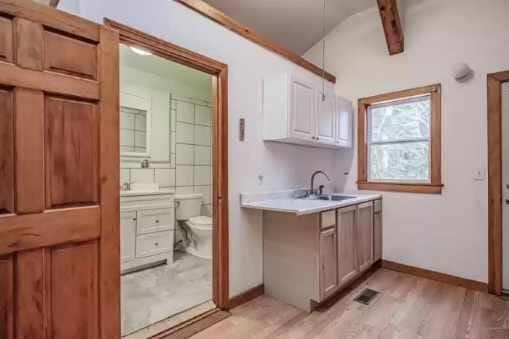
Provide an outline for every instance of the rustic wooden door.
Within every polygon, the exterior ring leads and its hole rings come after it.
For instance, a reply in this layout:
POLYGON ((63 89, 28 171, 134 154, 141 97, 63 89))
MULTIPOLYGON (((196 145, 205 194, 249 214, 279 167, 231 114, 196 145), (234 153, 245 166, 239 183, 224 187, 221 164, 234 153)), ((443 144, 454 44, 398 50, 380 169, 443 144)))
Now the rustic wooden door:
POLYGON ((47 338, 99 338, 110 339, 119 337, 119 189, 118 108, 118 37, 116 32, 96 24, 26 0, 0 0, 0 339, 47 338))

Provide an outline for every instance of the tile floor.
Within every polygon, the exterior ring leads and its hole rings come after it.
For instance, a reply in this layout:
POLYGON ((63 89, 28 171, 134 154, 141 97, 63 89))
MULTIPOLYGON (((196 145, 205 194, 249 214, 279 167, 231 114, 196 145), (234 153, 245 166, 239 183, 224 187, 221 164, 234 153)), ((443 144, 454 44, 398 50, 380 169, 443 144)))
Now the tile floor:
POLYGON ((122 335, 126 335, 187 310, 212 299, 212 260, 206 260, 181 252, 175 252, 173 264, 160 266, 121 276, 122 292, 122 335))

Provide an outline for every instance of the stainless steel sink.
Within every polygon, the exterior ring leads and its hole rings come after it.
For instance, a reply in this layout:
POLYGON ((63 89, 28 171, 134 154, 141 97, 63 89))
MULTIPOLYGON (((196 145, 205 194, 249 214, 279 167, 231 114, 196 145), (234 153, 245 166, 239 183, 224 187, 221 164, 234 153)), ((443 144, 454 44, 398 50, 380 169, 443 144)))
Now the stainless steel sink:
POLYGON ((357 196, 338 194, 332 194, 328 195, 313 195, 305 197, 300 198, 302 199, 315 200, 334 201, 341 201, 355 199, 356 197, 357 196))

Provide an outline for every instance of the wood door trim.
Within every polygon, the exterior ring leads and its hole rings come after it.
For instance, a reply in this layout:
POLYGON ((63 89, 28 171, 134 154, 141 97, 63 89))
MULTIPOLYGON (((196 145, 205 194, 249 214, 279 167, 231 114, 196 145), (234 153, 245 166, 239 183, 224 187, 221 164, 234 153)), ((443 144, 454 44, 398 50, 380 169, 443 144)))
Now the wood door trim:
POLYGON ((223 63, 181 47, 115 21, 105 18, 105 24, 119 32, 120 42, 145 48, 162 57, 205 72, 212 75, 215 86, 214 101, 215 111, 213 115, 213 194, 213 221, 215 226, 213 232, 213 300, 218 308, 225 310, 229 310, 229 234, 228 201, 228 66, 223 63))
POLYGON ((99 272, 100 286, 100 303, 99 307, 101 314, 101 338, 117 338, 122 330, 118 326, 121 322, 121 315, 119 306, 121 285, 120 280, 120 199, 119 185, 120 179, 120 148, 119 113, 120 109, 119 98, 119 53, 118 49, 119 37, 117 32, 107 27, 102 26, 100 30, 100 43, 98 47, 99 74, 101 95, 100 107, 101 119, 99 134, 101 142, 100 155, 100 166, 99 170, 100 176, 101 226, 100 250, 101 254, 99 272))
POLYGON ((500 295, 502 291, 502 277, 503 263, 502 259, 503 255, 502 240, 502 136, 502 83, 509 82, 509 71, 487 74, 487 88, 488 102, 487 113, 488 127, 487 131, 488 141, 488 279, 488 288, 490 293, 500 295))
POLYGON ((41 90, 46 92, 62 94, 92 100, 98 100, 100 97, 99 83, 96 81, 74 77, 49 71, 42 72, 26 69, 4 62, 0 62, 0 74, 2 74, 2 83, 9 86, 26 88, 36 90, 41 90))
POLYGON ((217 23, 251 41, 277 54, 295 64, 333 83, 336 83, 336 77, 328 72, 324 72, 321 68, 317 66, 290 50, 281 46, 270 39, 261 35, 253 30, 253 29, 244 25, 215 8, 201 0, 175 0, 179 3, 199 13, 217 23))
POLYGON ((488 291, 488 287, 486 283, 469 279, 464 278, 452 275, 429 270, 417 267, 407 265, 385 260, 382 260, 382 267, 386 269, 408 274, 424 278, 437 281, 448 284, 465 288, 471 290, 486 292, 488 291))
POLYGON ((55 245, 60 244, 67 239, 72 239, 72 242, 82 242, 99 238, 101 230, 99 225, 100 217, 100 210, 99 206, 88 207, 57 210, 50 210, 40 214, 14 215, 4 215, 0 216, 0 256, 26 250, 55 245))

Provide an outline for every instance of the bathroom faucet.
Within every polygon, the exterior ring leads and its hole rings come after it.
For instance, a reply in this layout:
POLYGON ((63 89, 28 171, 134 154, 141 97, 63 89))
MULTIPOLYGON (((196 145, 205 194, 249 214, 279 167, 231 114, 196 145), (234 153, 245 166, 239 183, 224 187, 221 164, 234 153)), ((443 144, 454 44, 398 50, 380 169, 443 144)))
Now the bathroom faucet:
MULTIPOLYGON (((314 195, 316 192, 314 188, 314 184, 315 176, 319 174, 323 174, 328 180, 329 182, 330 180, 330 179, 328 175, 323 171, 321 170, 317 170, 319 171, 316 171, 312 174, 311 179, 310 191, 309 193, 310 195, 314 195)), ((321 191, 323 190, 319 190, 321 191)), ((321 193, 323 192, 319 192, 321 193)))

